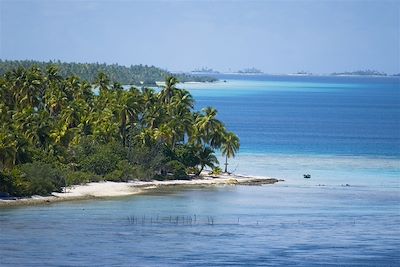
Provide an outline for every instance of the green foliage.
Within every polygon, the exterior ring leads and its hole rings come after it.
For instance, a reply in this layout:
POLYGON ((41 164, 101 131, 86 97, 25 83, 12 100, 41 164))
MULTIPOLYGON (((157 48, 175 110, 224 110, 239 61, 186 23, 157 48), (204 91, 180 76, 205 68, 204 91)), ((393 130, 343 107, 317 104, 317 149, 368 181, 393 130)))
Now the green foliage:
POLYGON ((163 143, 158 142, 150 146, 140 145, 133 143, 129 149, 128 156, 129 161, 135 168, 135 173, 137 178, 141 180, 151 180, 157 177, 162 176, 166 174, 165 165, 167 161, 167 158, 165 154, 165 147, 163 143))
MULTIPOLYGON (((111 82, 118 82, 123 84, 148 85, 155 85, 155 81, 161 81, 168 76, 172 74, 167 71, 153 66, 143 65, 132 65, 128 67, 115 64, 110 65, 98 63, 67 63, 56 61, 43 62, 30 60, 20 60, 22 61, 14 60, 0 60, 0 75, 2 75, 9 71, 20 67, 29 68, 33 66, 37 66, 43 71, 52 66, 56 66, 60 69, 59 74, 62 77, 66 78, 72 76, 76 76, 89 81, 93 83, 96 79, 99 72, 104 72, 109 77, 111 82)), ((178 74, 178 79, 183 82, 195 81, 198 82, 212 82, 217 80, 215 78, 203 76, 193 76, 185 74, 178 74)))
POLYGON ((198 153, 200 147, 188 144, 182 144, 184 145, 180 145, 175 148, 174 152, 175 157, 174 158, 183 164, 187 167, 192 167, 192 168, 198 165, 199 164, 199 160, 196 154, 198 153))
POLYGON ((127 182, 127 181, 135 179, 137 175, 137 170, 127 161, 129 160, 122 160, 117 163, 116 168, 113 172, 108 173, 105 177, 105 180, 111 181, 122 182, 127 182))
POLYGON ((85 184, 89 182, 99 181, 102 179, 99 177, 92 173, 80 171, 68 171, 66 175, 66 182, 67 186, 70 185, 72 185, 85 184))
POLYGON ((95 146, 93 153, 85 155, 85 156, 78 164, 83 171, 87 172, 91 172, 98 175, 105 175, 115 170, 117 166, 117 162, 125 158, 125 154, 123 149, 120 144, 112 142, 104 145, 99 145, 95 146))
POLYGON ((0 172, 0 192, 7 192, 14 196, 46 195, 56 191, 60 192, 65 183, 65 178, 60 170, 49 164, 38 162, 30 163, 20 165, 11 171, 5 172, 0 172))
MULTIPOLYGON (((54 191, 60 191, 65 182, 69 185, 101 180, 126 181, 134 179, 146 180, 161 179, 187 179, 187 173, 199 173, 207 166, 213 169, 218 162, 213 150, 226 147, 229 155, 236 153, 238 146, 229 144, 227 131, 223 123, 217 119, 217 111, 209 106, 200 112, 194 112, 194 101, 189 91, 177 88, 178 80, 184 80, 183 76, 173 77, 166 74, 165 83, 160 92, 147 88, 138 89, 133 87, 126 91, 120 84, 127 84, 122 78, 118 84, 113 71, 120 73, 126 68, 117 65, 107 66, 99 64, 90 65, 82 64, 61 64, 61 70, 54 66, 39 62, 37 66, 27 68, 19 67, 6 72, 0 78, 0 189, 17 196, 37 194, 48 194, 54 191), (90 80, 83 80, 78 77, 85 77, 90 80), (85 69, 87 76, 80 72, 85 69)), ((132 66, 129 71, 145 72, 147 76, 131 77, 142 80, 157 71, 154 67, 132 66)), ((30 66, 35 62, 25 61, 0 61, 0 73, 3 67, 30 66)))
POLYGON ((205 147, 198 151, 196 155, 199 161, 200 168, 196 175, 198 175, 203 171, 204 167, 208 166, 209 167, 213 169, 214 167, 215 169, 215 164, 217 164, 219 163, 215 155, 214 154, 214 150, 213 150, 209 147, 205 147))
POLYGON ((26 180, 30 182, 30 194, 46 195, 51 193, 55 191, 60 192, 62 187, 65 186, 65 178, 61 171, 55 168, 50 164, 38 162, 28 163, 22 165, 21 164, 19 168, 23 174, 23 176, 26 180))
POLYGON ((14 181, 12 176, 8 174, 1 172, 0 173, 0 193, 5 192, 6 192, 10 194, 14 194, 14 181))
POLYGON ((188 176, 186 172, 186 166, 182 163, 176 160, 172 160, 174 161, 169 161, 166 165, 167 174, 170 174, 172 179, 188 179, 188 176))
POLYGON ((222 169, 220 167, 216 167, 214 168, 213 168, 212 172, 209 174, 214 175, 218 175, 222 174, 222 169))
POLYGON ((35 194, 31 189, 31 185, 30 180, 26 179, 26 175, 20 170, 16 168, 11 171, 7 173, 4 174, 7 175, 12 178, 12 187, 10 188, 9 189, 8 193, 13 196, 19 196, 17 197, 27 196, 35 194))
POLYGON ((233 132, 229 132, 223 135, 223 139, 224 139, 222 143, 221 148, 222 155, 224 155, 226 156, 225 165, 225 172, 227 172, 228 160, 228 158, 234 157, 239 149, 240 145, 240 141, 238 137, 233 132))

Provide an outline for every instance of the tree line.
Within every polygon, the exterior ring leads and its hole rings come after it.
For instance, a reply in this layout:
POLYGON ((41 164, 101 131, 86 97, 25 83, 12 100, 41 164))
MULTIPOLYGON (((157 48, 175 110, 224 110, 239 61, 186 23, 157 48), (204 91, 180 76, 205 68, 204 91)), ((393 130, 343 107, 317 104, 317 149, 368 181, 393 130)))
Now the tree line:
MULTIPOLYGON (((28 68, 35 66, 44 71, 49 67, 53 65, 57 65, 59 69, 59 74, 64 78, 71 76, 76 76, 93 83, 97 80, 97 73, 101 72, 105 73, 111 82, 118 82, 125 85, 148 85, 155 86, 157 81, 163 81, 166 77, 171 75, 171 73, 167 71, 154 66, 142 65, 132 65, 128 67, 116 64, 84 63, 67 63, 59 61, 54 61, 45 62, 30 60, 0 60, 0 75, 4 75, 8 71, 21 67, 28 68)), ((188 74, 176 74, 175 76, 182 82, 188 82, 192 81, 201 82, 213 82, 217 80, 213 77, 186 75, 188 74)))
POLYGON ((64 186, 102 180, 120 181, 164 179, 189 179, 190 175, 199 175, 206 165, 216 172, 221 172, 215 153, 215 149, 220 149, 227 159, 234 156, 239 148, 239 138, 233 133, 228 131, 223 123, 217 117, 217 109, 208 106, 200 111, 194 111, 194 99, 187 90, 177 88, 178 79, 172 75, 166 77, 164 86, 158 90, 145 87, 124 89, 120 83, 111 81, 110 77, 100 71, 93 82, 74 76, 62 77, 59 67, 51 65, 44 70, 36 66, 28 68, 19 67, 5 73, 0 79, 0 191, 16 196, 26 196, 36 194, 45 195, 55 191, 61 191, 64 186))

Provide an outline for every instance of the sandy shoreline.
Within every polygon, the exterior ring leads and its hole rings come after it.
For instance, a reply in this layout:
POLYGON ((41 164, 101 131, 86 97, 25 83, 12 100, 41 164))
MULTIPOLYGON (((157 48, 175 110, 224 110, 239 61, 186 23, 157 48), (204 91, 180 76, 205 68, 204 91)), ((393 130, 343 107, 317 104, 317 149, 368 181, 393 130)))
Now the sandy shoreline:
POLYGON ((75 185, 67 188, 66 193, 54 193, 50 196, 33 196, 28 198, 8 199, 0 199, 0 208, 4 207, 24 205, 31 205, 51 203, 65 201, 90 199, 112 197, 126 196, 144 193, 148 190, 165 187, 174 186, 204 186, 227 185, 252 185, 273 184, 279 181, 284 181, 273 178, 263 177, 254 177, 235 175, 220 175, 216 177, 212 177, 208 175, 203 175, 197 179, 187 180, 152 181, 148 182, 141 181, 123 182, 109 182, 111 181, 89 183, 84 185, 75 185))

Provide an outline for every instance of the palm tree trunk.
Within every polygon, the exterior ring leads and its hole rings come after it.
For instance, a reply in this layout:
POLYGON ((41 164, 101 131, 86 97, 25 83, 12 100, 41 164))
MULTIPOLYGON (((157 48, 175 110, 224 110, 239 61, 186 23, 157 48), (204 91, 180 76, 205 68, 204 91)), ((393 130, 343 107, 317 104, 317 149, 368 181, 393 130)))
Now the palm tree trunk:
POLYGON ((227 173, 228 160, 228 156, 226 154, 225 168, 225 173, 227 173))
POLYGON ((200 175, 204 168, 204 165, 201 164, 201 168, 199 170, 196 174, 198 177, 200 175))

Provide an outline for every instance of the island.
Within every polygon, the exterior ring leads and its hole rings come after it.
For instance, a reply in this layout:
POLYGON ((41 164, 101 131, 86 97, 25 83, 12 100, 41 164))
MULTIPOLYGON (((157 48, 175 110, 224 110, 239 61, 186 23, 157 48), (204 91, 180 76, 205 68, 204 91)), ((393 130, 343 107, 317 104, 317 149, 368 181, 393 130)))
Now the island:
POLYGON ((167 76, 164 83, 158 91, 152 88, 122 87, 121 83, 111 81, 110 77, 100 71, 93 83, 74 75, 63 77, 60 72, 60 66, 50 65, 44 70, 37 66, 28 68, 20 67, 7 72, 0 76, 0 122, 0 194, 3 198, 16 199, 38 195, 51 197, 44 200, 65 199, 77 197, 68 193, 87 184, 99 183, 92 193, 77 195, 80 197, 109 195, 105 193, 111 191, 110 195, 133 193, 131 186, 144 185, 148 187, 167 184, 182 184, 176 180, 185 181, 183 184, 202 184, 217 183, 218 179, 210 182, 207 178, 219 178, 221 183, 236 184, 245 183, 252 184, 277 182, 275 180, 233 176, 229 174, 228 159, 234 157, 241 145, 238 136, 226 128, 223 122, 219 120, 217 110, 212 107, 205 107, 199 112, 194 110, 194 99, 187 90, 176 88, 179 81, 175 76, 167 76), (218 149, 225 156, 224 171, 218 166, 219 163, 215 154, 218 149), (108 182, 118 183, 114 189, 107 188, 108 182), (204 174, 205 167, 211 171, 204 174))
MULTIPOLYGON (((143 64, 129 66, 129 67, 117 64, 93 63, 81 63, 71 62, 73 63, 62 62, 58 60, 54 61, 45 62, 33 60, 0 60, 0 75, 4 75, 6 72, 11 71, 20 67, 29 68, 34 66, 44 71, 49 67, 56 64, 58 68, 58 73, 61 77, 66 78, 72 76, 76 76, 91 83, 94 83, 99 72, 103 72, 109 78, 111 83, 117 82, 124 85, 149 86, 156 86, 156 82, 164 80, 168 76, 172 75, 172 73, 166 70, 154 66, 142 65, 143 64)), ((204 76, 198 76, 181 73, 177 73, 173 75, 178 78, 180 82, 214 82, 218 80, 214 77, 204 76)))
POLYGON ((220 72, 213 69, 212 68, 202 67, 203 68, 198 68, 192 71, 191 72, 191 73, 198 74, 219 74, 220 72))
POLYGON ((290 74, 287 75, 294 76, 313 76, 314 74, 310 72, 304 71, 298 71, 298 72, 290 74))
POLYGON ((337 76, 387 76, 387 74, 383 72, 381 72, 374 70, 357 70, 359 71, 343 72, 335 72, 330 75, 337 76))
POLYGON ((263 74, 263 72, 262 71, 258 69, 253 67, 254 68, 246 68, 238 71, 237 73, 242 74, 263 74))

